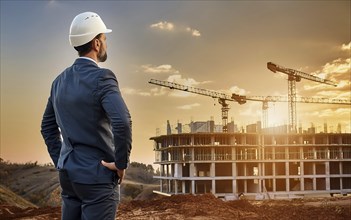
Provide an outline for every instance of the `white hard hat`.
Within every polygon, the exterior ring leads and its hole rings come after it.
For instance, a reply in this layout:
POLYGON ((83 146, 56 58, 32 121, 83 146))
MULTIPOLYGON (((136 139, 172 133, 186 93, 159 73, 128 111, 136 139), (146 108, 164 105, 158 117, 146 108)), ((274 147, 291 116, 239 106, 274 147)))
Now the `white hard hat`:
POLYGON ((106 26, 102 20, 99 15, 93 12, 85 12, 76 16, 73 20, 70 27, 69 38, 70 44, 74 47, 80 46, 86 44, 99 34, 104 33, 109 33, 113 31, 111 30, 106 28, 106 26))

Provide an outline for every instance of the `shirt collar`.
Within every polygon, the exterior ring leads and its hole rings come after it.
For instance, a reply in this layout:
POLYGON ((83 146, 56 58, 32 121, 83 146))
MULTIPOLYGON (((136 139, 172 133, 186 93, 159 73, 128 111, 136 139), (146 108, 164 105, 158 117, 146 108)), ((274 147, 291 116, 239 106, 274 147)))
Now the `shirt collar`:
POLYGON ((98 65, 98 63, 93 59, 89 57, 85 57, 83 56, 78 58, 79 59, 84 59, 92 61, 96 64, 98 65))

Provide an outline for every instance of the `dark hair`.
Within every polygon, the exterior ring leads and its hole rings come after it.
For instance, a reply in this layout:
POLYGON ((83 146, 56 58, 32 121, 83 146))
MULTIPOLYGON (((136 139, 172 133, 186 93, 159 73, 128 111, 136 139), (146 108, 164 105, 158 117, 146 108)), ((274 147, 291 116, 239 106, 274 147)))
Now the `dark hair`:
POLYGON ((92 44, 93 40, 98 39, 100 39, 101 35, 102 34, 98 34, 97 36, 92 39, 92 40, 85 44, 80 46, 74 47, 77 52, 78 50, 78 55, 81 56, 83 56, 90 52, 92 49, 92 44))

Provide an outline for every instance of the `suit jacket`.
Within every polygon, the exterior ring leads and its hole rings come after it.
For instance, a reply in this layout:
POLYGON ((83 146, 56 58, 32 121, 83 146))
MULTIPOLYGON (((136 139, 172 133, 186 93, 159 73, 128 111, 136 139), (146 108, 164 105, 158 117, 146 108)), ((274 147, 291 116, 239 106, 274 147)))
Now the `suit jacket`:
POLYGON ((69 67, 58 76, 52 83, 51 91, 43 117, 41 127, 41 132, 47 146, 50 155, 56 167, 66 171, 71 181, 79 183, 91 184, 102 183, 109 183, 115 181, 117 177, 116 173, 101 165, 101 159, 110 162, 115 162, 116 167, 120 169, 124 169, 128 166, 132 140, 131 131, 131 118, 127 107, 120 93, 117 80, 113 72, 107 69, 99 68, 96 63, 88 59, 78 58, 71 67, 69 67))

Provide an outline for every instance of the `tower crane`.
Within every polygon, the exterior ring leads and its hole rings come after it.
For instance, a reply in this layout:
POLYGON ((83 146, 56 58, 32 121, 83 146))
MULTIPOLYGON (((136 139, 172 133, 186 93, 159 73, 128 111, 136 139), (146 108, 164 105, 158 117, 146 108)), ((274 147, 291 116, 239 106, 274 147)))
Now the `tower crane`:
POLYGON ((201 95, 208 96, 213 98, 217 98, 219 103, 222 107, 221 109, 222 113, 222 118, 223 132, 227 132, 228 130, 227 124, 228 120, 228 116, 229 106, 226 101, 235 101, 231 96, 226 94, 210 90, 198 88, 193 87, 180 84, 171 82, 158 80, 154 79, 152 79, 148 82, 151 84, 171 88, 169 89, 174 89, 188 92, 201 95))
POLYGON ((288 98, 289 120, 290 130, 296 131, 297 118, 296 117, 296 82, 300 82, 302 78, 305 79, 312 81, 326 84, 330 85, 337 86, 335 82, 326 79, 320 78, 316 76, 299 71, 281 66, 271 62, 267 62, 267 68, 273 72, 276 73, 277 71, 288 75, 288 98))
MULTIPOLYGON (((233 93, 231 96, 221 92, 188 86, 176 83, 161 80, 151 79, 148 83, 169 88, 183 91, 215 98, 217 98, 222 107, 222 118, 223 132, 227 132, 228 130, 227 124, 228 120, 228 116, 229 106, 226 101, 232 101, 237 102, 240 104, 244 104, 248 101, 257 101, 262 102, 263 116, 264 120, 267 119, 268 102, 289 102, 288 98, 285 96, 246 96, 240 95, 233 93)), ((295 102, 306 103, 332 104, 351 105, 351 100, 337 99, 333 99, 313 97, 297 97, 295 102)))
MULTIPOLYGON (((289 98, 286 96, 244 96, 236 94, 232 94, 232 98, 240 104, 245 104, 247 100, 252 101, 258 101, 262 102, 263 127, 266 127, 268 124, 268 103, 271 102, 289 102, 289 98)), ((306 103, 327 104, 332 104, 347 105, 351 105, 351 100, 343 99, 332 99, 321 97, 305 97, 297 96, 295 100, 296 103, 306 103)))

